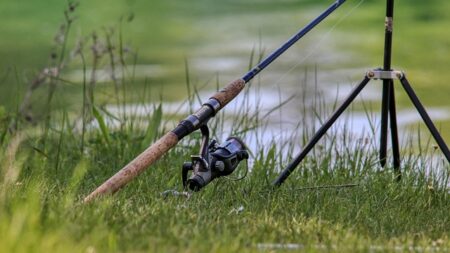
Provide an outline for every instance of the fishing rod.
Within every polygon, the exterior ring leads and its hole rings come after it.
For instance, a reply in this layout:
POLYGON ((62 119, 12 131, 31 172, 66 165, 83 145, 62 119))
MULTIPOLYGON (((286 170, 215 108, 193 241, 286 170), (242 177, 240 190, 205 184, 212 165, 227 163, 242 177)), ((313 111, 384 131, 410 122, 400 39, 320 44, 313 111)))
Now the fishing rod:
POLYGON ((192 190, 198 190, 205 186, 215 178, 232 173, 240 161, 248 158, 247 148, 243 142, 237 137, 230 137, 226 142, 221 145, 215 142, 208 144, 209 140, 209 131, 206 123, 213 117, 242 91, 246 84, 316 26, 343 4, 347 0, 337 0, 332 4, 326 10, 299 31, 280 47, 254 67, 242 77, 232 82, 209 98, 194 114, 190 115, 179 123, 173 130, 168 132, 95 190, 84 199, 85 203, 89 202, 97 197, 114 193, 141 173, 177 144, 182 139, 196 130, 200 129, 202 134, 202 142, 200 155, 196 156, 192 156, 192 161, 183 165, 182 175, 184 185, 192 190), (193 171, 193 176, 187 180, 187 175, 189 171, 193 171))

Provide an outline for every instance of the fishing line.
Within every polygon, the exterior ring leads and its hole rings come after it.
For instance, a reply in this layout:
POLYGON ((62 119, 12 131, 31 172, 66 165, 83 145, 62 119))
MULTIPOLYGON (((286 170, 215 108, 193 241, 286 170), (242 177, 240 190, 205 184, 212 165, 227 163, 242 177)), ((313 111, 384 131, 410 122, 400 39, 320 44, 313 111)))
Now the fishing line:
POLYGON ((357 4, 351 9, 334 24, 322 37, 314 46, 305 57, 301 58, 297 63, 281 76, 274 84, 277 85, 285 78, 295 69, 300 65, 302 64, 313 55, 329 36, 342 22, 346 19, 357 9, 366 1, 364 0, 360 0, 358 4, 357 4))
POLYGON ((235 177, 225 176, 224 178, 231 181, 239 181, 245 179, 247 176, 249 171, 248 160, 246 160, 246 166, 244 175, 243 175, 239 177, 235 177))

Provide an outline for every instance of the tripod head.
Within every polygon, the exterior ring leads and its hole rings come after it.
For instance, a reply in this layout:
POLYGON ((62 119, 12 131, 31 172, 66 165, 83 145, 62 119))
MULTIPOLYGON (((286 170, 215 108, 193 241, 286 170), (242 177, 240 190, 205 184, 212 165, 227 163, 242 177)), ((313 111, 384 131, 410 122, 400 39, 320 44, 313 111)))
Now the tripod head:
POLYGON ((191 156, 191 162, 184 163, 182 167, 182 181, 184 187, 194 191, 198 191, 216 178, 229 175, 234 172, 241 161, 249 157, 246 146, 240 138, 236 137, 229 137, 225 142, 220 145, 214 140, 209 143, 209 129, 205 124, 200 128, 202 135, 201 154, 191 156), (187 176, 189 171, 192 171, 192 175, 188 180, 187 176))

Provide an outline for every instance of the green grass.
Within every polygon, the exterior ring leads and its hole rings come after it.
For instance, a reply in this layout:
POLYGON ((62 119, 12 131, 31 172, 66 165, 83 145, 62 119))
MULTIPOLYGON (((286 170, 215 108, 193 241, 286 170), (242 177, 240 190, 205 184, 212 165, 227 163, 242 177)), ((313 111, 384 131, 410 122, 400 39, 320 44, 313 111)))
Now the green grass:
MULTIPOLYGON (((429 247, 434 245, 442 249, 450 247, 449 235, 450 217, 448 213, 450 202, 447 185, 441 181, 426 176, 424 169, 430 162, 413 160, 419 156, 404 155, 403 180, 395 183, 391 169, 379 170, 375 150, 363 151, 363 142, 353 141, 351 136, 343 136, 345 145, 340 148, 334 145, 339 140, 331 136, 321 142, 320 148, 306 160, 280 189, 272 189, 270 185, 280 167, 289 158, 274 146, 255 152, 254 165, 246 180, 236 182, 224 179, 218 179, 190 198, 169 196, 165 198, 160 194, 167 189, 181 190, 180 166, 198 146, 198 138, 190 138, 125 188, 113 196, 85 205, 80 202, 82 198, 126 163, 149 144, 145 131, 133 128, 137 121, 131 121, 121 130, 109 130, 107 140, 103 130, 95 130, 88 133, 82 154, 79 135, 66 124, 55 124, 47 138, 26 131, 8 135, 2 144, 0 198, 0 243, 4 252, 256 252, 260 252, 261 244, 300 244, 307 251, 368 251, 374 247, 381 247, 382 251, 394 251, 395 247, 429 247), (307 186, 344 184, 355 183, 360 185, 353 188, 309 190, 301 188, 307 186)), ((158 133, 163 129, 154 124, 150 131, 158 133)), ((447 164, 440 169, 449 169, 447 164)))
MULTIPOLYGON (((133 118, 128 115, 115 115, 127 121, 119 128, 102 127, 89 130, 81 137, 77 114, 55 113, 49 125, 43 123, 36 127, 26 127, 12 134, 8 133, 8 112, 3 112, 2 136, 0 150, 1 179, 0 188, 0 244, 5 252, 236 252, 284 251, 272 247, 294 244, 298 251, 366 252, 376 249, 382 251, 395 251, 399 248, 419 250, 430 248, 445 251, 450 247, 448 226, 450 226, 448 180, 449 167, 438 152, 438 163, 431 160, 432 145, 423 139, 418 151, 413 153, 411 148, 403 149, 402 180, 396 183, 392 168, 379 169, 375 142, 371 142, 374 133, 356 138, 347 132, 330 132, 281 188, 273 189, 271 184, 279 169, 289 161, 295 147, 304 144, 315 130, 311 123, 329 113, 327 108, 310 112, 300 119, 302 127, 298 136, 280 147, 275 140, 270 144, 251 151, 254 155, 250 174, 242 181, 233 181, 222 178, 214 181, 204 189, 188 198, 172 196, 163 197, 161 193, 170 189, 182 191, 180 173, 181 166, 199 146, 199 133, 194 133, 139 177, 113 196, 85 205, 81 203, 82 198, 122 167, 165 131, 170 124, 168 116, 162 111, 146 118, 133 118), (355 188, 308 189, 313 186, 349 184, 357 183, 355 188), (152 122, 147 129, 139 126, 148 120, 152 122), (432 167, 437 173, 431 176, 425 171, 432 167)), ((260 113, 242 116, 247 110, 244 100, 240 116, 234 117, 233 131, 244 137, 254 134, 253 125, 264 126, 264 119, 260 113)), ((224 114, 210 122, 219 135, 223 130, 224 114)), ((105 114, 94 110, 94 121, 105 122, 105 114)), ((244 173, 241 168, 236 174, 244 173)))

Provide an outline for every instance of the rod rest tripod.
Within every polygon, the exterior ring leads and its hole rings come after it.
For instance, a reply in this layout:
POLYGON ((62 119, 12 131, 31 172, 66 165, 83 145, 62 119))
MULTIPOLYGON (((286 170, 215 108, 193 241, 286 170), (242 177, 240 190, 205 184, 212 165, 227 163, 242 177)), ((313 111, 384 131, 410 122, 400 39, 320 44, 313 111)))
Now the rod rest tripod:
POLYGON ((396 110, 394 87, 394 80, 399 80, 408 96, 420 115, 449 163, 450 163, 450 152, 448 147, 435 126, 410 84, 403 72, 391 69, 392 56, 393 32, 394 0, 386 0, 385 30, 384 57, 383 68, 376 69, 367 72, 363 80, 352 91, 342 104, 320 128, 304 148, 282 172, 279 176, 273 183, 276 186, 281 185, 318 142, 339 117, 347 108, 364 88, 370 80, 378 79, 383 81, 381 117, 380 146, 380 151, 379 156, 380 160, 380 164, 383 168, 386 163, 388 128, 388 122, 390 122, 390 128, 393 157, 393 165, 398 181, 401 177, 400 164, 400 156, 396 110))
MULTIPOLYGON (((318 142, 339 117, 344 112, 357 96, 371 80, 381 80, 390 82, 392 84, 394 80, 399 80, 405 91, 425 123, 449 163, 450 163, 450 152, 448 147, 437 129, 408 81, 404 72, 395 70, 388 70, 388 71, 379 68, 367 72, 364 78, 353 90, 344 101, 342 104, 321 127, 316 133, 298 156, 287 166, 273 183, 276 186, 281 185, 318 142)), ((399 166, 394 161, 394 168, 396 171, 397 179, 401 179, 401 174, 399 166)), ((391 120, 395 120, 395 111, 391 111, 391 120)), ((392 136, 398 136, 397 132, 393 132, 392 136)), ((396 124, 394 128, 393 128, 391 123, 391 131, 396 128, 396 124)), ((395 156, 394 160, 400 159, 395 156)))

